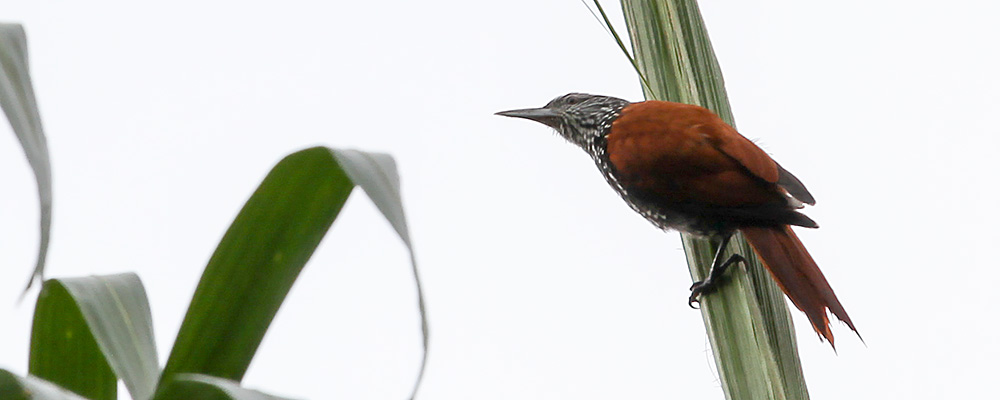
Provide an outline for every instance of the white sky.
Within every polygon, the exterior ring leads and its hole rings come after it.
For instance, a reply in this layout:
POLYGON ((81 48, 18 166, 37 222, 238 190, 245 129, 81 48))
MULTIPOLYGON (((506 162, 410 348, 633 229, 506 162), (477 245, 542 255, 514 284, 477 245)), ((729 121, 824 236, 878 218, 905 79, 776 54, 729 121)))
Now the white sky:
MULTIPOLYGON (((239 208, 276 160, 295 150, 316 144, 390 152, 398 159, 412 234, 426 286, 433 347, 421 399, 722 399, 699 314, 685 304, 690 282, 677 233, 662 233, 633 213, 606 184, 587 156, 539 124, 493 116, 494 111, 543 105, 557 95, 576 90, 640 100, 639 84, 613 42, 578 1, 280 3, 172 1, 161 7, 104 1, 5 1, 3 20, 26 25, 32 72, 52 155, 56 202, 48 276, 75 276, 136 271, 147 285, 161 359, 164 363, 204 264, 239 208)), ((844 1, 833 3, 704 0, 702 9, 724 72, 738 127, 807 184, 819 204, 806 212, 823 228, 799 232, 867 341, 865 346, 842 324, 835 324, 839 355, 817 339, 801 313, 795 313, 803 365, 812 398, 982 398, 993 391, 1000 349, 997 338, 1000 266, 995 253, 998 131, 994 116, 1000 107, 999 6, 990 1, 844 1)), ((404 248, 367 199, 357 191, 293 289, 245 378, 247 387, 302 398, 403 399, 412 387, 420 352, 414 293, 404 248)), ((0 251, 4 277, 0 282, 0 366, 24 373, 33 300, 14 305, 35 258, 37 202, 33 177, 6 122, 0 128, 0 251)), ((606 5, 621 20, 616 3, 606 5)))

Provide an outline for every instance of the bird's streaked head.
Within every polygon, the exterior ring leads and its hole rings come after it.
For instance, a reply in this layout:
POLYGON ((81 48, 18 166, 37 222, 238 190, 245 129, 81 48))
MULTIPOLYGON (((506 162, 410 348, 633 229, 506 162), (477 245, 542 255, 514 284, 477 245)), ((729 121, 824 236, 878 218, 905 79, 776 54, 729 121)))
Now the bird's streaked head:
POLYGON ((555 98, 542 108, 524 109, 505 111, 496 113, 497 115, 529 119, 542 123, 555 129, 566 139, 585 148, 596 138, 604 135, 609 131, 611 122, 616 118, 621 110, 630 103, 625 100, 612 97, 579 93, 571 93, 555 98))

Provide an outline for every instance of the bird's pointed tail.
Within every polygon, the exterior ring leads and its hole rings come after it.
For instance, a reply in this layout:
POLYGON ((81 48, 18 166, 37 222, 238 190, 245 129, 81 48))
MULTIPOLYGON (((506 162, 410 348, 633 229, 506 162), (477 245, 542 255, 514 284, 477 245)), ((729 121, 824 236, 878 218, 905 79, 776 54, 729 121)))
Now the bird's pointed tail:
POLYGON ((834 340, 826 310, 829 309, 832 314, 845 323, 857 334, 854 325, 815 262, 788 225, 768 227, 749 227, 740 229, 747 241, 751 245, 786 295, 791 299, 795 306, 806 314, 816 332, 833 346, 834 340))

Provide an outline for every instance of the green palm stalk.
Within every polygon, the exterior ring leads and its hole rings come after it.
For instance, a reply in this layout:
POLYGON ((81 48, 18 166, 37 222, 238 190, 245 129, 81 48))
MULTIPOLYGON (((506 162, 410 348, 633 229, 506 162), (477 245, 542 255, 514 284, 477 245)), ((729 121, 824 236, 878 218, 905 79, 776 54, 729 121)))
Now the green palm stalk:
MULTIPOLYGON (((782 292, 773 282, 756 257, 748 257, 749 267, 729 272, 727 282, 720 290, 702 298, 701 309, 726 399, 807 399, 808 395, 797 352, 793 326, 782 292)), ((642 79, 646 98, 701 105, 714 111, 728 123, 735 126, 726 94, 720 69, 695 0, 621 0, 635 57, 633 62, 642 79)), ((717 243, 683 233, 682 237, 692 277, 696 282, 707 277, 717 243)), ((727 250, 749 256, 754 253, 741 236, 735 236, 727 250)))

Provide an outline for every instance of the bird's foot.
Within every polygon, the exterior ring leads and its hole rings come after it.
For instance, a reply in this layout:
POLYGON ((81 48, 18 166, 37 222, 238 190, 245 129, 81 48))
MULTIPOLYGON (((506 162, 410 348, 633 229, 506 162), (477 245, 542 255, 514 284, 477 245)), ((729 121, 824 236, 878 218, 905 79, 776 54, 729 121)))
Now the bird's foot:
POLYGON ((716 290, 723 280, 723 274, 730 265, 737 263, 746 263, 746 260, 740 254, 733 254, 730 258, 720 265, 711 268, 708 278, 704 280, 696 282, 690 287, 689 305, 691 308, 698 309, 694 304, 696 303, 700 304, 698 297, 703 294, 707 294, 716 290))
POLYGON ((707 294, 713 292, 717 286, 716 280, 712 279, 708 279, 696 282, 690 287, 691 293, 689 297, 689 306, 694 309, 700 308, 700 302, 698 297, 703 294, 707 294), (699 306, 695 306, 697 303, 699 306))

